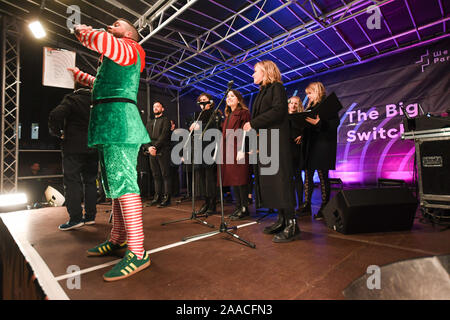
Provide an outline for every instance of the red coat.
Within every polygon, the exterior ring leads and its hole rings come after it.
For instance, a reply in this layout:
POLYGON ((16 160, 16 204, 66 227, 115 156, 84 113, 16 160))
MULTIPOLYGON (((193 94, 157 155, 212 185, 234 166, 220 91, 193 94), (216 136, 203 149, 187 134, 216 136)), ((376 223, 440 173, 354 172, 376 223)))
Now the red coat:
POLYGON ((237 158, 237 151, 241 149, 242 143, 242 134, 234 139, 230 136, 226 138, 226 129, 242 129, 245 123, 250 121, 250 111, 241 109, 240 110, 236 110, 226 117, 222 127, 222 140, 221 151, 223 160, 221 165, 223 186, 238 186, 248 184, 250 180, 249 177, 250 170, 248 158, 247 154, 245 158, 245 163, 237 163, 236 156, 237 158), (231 156, 231 151, 234 159, 233 163, 227 164, 226 162, 226 158, 231 156))

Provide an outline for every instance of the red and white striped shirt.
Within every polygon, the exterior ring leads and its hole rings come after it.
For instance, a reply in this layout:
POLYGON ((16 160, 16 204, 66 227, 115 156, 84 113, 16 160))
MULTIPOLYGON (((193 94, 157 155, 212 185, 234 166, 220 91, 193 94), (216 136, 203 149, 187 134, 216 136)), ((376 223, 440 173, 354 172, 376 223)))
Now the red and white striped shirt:
MULTIPOLYGON (((145 53, 138 43, 131 39, 125 38, 118 38, 105 31, 91 30, 93 31, 81 30, 77 36, 78 40, 82 43, 82 45, 101 54, 102 54, 101 60, 105 56, 121 66, 128 66, 136 63, 139 54, 141 65, 141 73, 145 66, 145 53)), ((92 87, 95 80, 95 76, 79 71, 75 73, 74 72, 75 80, 85 85, 92 87)))

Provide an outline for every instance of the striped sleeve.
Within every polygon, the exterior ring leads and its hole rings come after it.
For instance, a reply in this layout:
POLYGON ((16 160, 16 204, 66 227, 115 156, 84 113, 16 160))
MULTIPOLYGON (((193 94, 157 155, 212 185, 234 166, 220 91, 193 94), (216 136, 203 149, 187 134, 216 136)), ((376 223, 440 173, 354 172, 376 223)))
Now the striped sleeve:
POLYGON ((81 83, 81 84, 89 87, 92 88, 95 80, 96 78, 93 76, 87 73, 83 72, 79 70, 80 71, 78 71, 74 73, 74 77, 75 81, 81 83))
POLYGON ((82 30, 77 37, 82 44, 82 45, 103 55, 112 60, 116 63, 122 66, 126 66, 134 64, 137 59, 137 55, 136 48, 128 41, 124 38, 118 38, 105 31, 92 30, 94 31, 82 30))

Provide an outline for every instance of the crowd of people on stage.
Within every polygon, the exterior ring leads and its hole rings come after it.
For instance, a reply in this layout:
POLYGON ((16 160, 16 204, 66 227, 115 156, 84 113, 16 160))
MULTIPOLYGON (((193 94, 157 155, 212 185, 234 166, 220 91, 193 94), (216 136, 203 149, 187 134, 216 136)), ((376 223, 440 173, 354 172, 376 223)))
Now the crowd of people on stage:
MULTIPOLYGON (((112 199, 113 226, 108 240, 87 251, 88 256, 100 256, 127 249, 124 259, 103 276, 107 282, 125 278, 149 266, 150 260, 143 246, 142 206, 136 168, 138 152, 148 154, 155 192, 150 205, 162 208, 171 205, 174 184, 178 182, 178 167, 171 163, 172 135, 176 124, 164 115, 165 107, 159 100, 153 103, 154 118, 144 127, 136 107, 139 78, 145 64, 145 53, 137 42, 138 36, 133 25, 120 18, 106 32, 83 25, 75 27, 75 34, 82 45, 101 54, 101 64, 95 77, 83 72, 77 68, 70 68, 76 81, 91 89, 78 90, 66 96, 62 103, 51 113, 49 123, 55 135, 63 139, 63 167, 67 209, 71 220, 59 227, 61 231, 75 229, 87 224, 94 224, 96 213, 93 196, 96 168, 99 164, 103 189, 107 198, 112 199), (86 213, 82 213, 83 192, 86 213)), ((327 173, 335 168, 336 152, 336 133, 339 120, 338 115, 320 119, 319 115, 306 118, 307 125, 298 126, 289 115, 317 108, 327 95, 321 82, 310 83, 305 90, 309 102, 304 107, 299 96, 287 97, 280 71, 274 62, 266 60, 255 64, 252 78, 260 90, 253 100, 250 112, 240 91, 231 88, 227 91, 224 113, 216 108, 213 97, 207 93, 200 94, 197 99, 200 110, 188 126, 193 136, 202 135, 206 130, 214 128, 223 132, 216 149, 208 149, 202 144, 202 152, 208 150, 212 158, 232 156, 233 161, 193 164, 195 184, 192 194, 203 197, 205 201, 197 212, 206 216, 216 213, 219 185, 233 191, 235 208, 229 219, 240 220, 249 216, 249 207, 254 190, 256 207, 271 208, 279 213, 275 223, 265 228, 263 232, 272 235, 275 243, 292 241, 301 238, 297 220, 299 216, 311 215, 311 198, 313 190, 313 174, 318 171, 323 201, 315 219, 323 219, 322 210, 330 198, 330 182, 327 173), (260 144, 255 148, 246 143, 245 135, 255 129, 258 137, 263 130, 267 131, 266 150, 277 145, 278 155, 278 170, 273 174, 261 174, 269 165, 257 156, 257 164, 250 164, 249 157, 259 153, 260 144), (305 173, 305 182, 302 181, 302 169, 305 173), (240 134, 229 134, 239 129, 240 134)))

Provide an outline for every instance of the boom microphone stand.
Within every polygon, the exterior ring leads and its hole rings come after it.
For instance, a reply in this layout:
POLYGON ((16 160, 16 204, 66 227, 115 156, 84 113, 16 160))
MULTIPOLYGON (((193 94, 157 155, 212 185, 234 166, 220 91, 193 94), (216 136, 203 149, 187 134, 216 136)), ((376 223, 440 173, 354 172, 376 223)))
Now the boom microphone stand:
MULTIPOLYGON (((212 235, 220 233, 225 233, 232 236, 237 239, 241 241, 251 248, 256 248, 255 244, 245 240, 240 237, 236 234, 229 231, 230 230, 237 230, 237 226, 228 227, 225 221, 224 214, 224 206, 222 184, 222 176, 221 165, 220 160, 217 164, 218 168, 219 182, 220 192, 221 214, 221 222, 220 226, 218 230, 202 234, 191 236, 186 237, 181 240, 183 241, 208 235, 212 235)), ((232 79, 228 84, 228 88, 224 95, 222 99, 217 106, 213 114, 208 123, 208 125, 211 121, 213 117, 215 121, 218 121, 216 114, 220 106, 230 90, 233 84, 232 79)), ((223 155, 219 153, 221 157, 223 155)), ((203 135, 205 131, 201 134, 203 135)))
MULTIPOLYGON (((195 189, 194 166, 195 168, 194 161, 194 152, 192 155, 192 177, 191 181, 192 183, 191 192, 192 206, 192 210, 191 217, 187 218, 185 218, 173 221, 165 222, 161 224, 162 226, 166 225, 183 221, 192 220, 194 220, 198 222, 211 228, 214 228, 214 225, 212 225, 205 221, 198 218, 197 212, 195 209, 195 189)), ((189 142, 190 144, 193 136, 193 132, 196 130, 191 130, 189 134, 188 138, 183 148, 184 150, 189 142)), ((203 112, 203 109, 198 116, 197 120, 193 124, 197 124, 203 112)))

